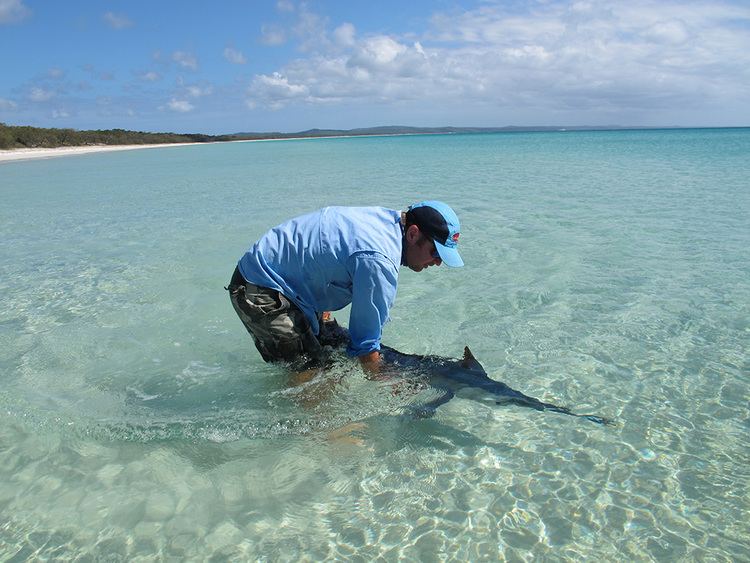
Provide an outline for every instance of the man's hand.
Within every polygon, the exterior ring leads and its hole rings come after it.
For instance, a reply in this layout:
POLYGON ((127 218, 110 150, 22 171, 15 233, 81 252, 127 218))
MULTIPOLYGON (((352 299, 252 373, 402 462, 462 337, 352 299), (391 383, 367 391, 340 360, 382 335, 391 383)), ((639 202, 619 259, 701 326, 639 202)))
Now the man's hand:
POLYGON ((376 350, 366 354, 359 356, 361 366, 368 376, 376 376, 380 373, 381 363, 381 359, 379 351, 376 350))

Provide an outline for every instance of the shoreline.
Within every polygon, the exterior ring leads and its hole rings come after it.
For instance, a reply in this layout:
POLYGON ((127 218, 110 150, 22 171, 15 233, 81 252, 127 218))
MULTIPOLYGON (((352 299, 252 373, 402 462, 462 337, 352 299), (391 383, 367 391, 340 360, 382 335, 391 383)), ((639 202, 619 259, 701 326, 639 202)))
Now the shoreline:
POLYGON ((323 139, 332 139, 370 137, 386 137, 424 135, 447 134, 451 133, 386 133, 384 134, 345 135, 337 135, 314 137, 292 137, 257 139, 241 139, 229 141, 175 143, 144 144, 134 145, 107 145, 75 146, 48 148, 34 148, 0 149, 0 164, 13 162, 90 154, 105 152, 160 148, 203 145, 235 143, 284 141, 323 139))
MULTIPOLYGON (((72 146, 49 148, 32 148, 0 149, 0 165, 11 162, 45 159, 105 152, 174 147, 231 143, 294 141, 324 139, 341 139, 383 137, 449 135, 465 134, 457 131, 427 131, 423 132, 377 133, 326 135, 315 136, 281 137, 245 139, 239 139, 228 141, 218 141, 121 145, 102 145, 72 146)), ((584 131, 610 131, 616 129, 602 128, 560 128, 552 130, 537 130, 487 131, 487 133, 571 132, 584 131)), ((694 129, 689 127, 633 127, 619 127, 615 130, 694 129)), ((696 129, 746 129, 745 125, 736 127, 701 127, 696 129)))
POLYGON ((207 144, 209 143, 164 143, 160 144, 126 145, 110 145, 78 146, 47 148, 25 148, 0 150, 0 164, 10 162, 52 158, 106 152, 157 148, 207 144))

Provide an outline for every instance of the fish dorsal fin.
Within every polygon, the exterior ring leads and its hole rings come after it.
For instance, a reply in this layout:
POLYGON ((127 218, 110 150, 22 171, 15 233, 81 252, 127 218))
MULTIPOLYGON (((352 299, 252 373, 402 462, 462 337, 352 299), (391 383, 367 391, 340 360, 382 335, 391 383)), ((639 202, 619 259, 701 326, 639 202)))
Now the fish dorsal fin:
POLYGON ((463 358, 461 362, 461 366, 466 369, 478 370, 486 374, 485 370, 481 365, 476 359, 471 351, 467 345, 464 350, 464 354, 463 358))

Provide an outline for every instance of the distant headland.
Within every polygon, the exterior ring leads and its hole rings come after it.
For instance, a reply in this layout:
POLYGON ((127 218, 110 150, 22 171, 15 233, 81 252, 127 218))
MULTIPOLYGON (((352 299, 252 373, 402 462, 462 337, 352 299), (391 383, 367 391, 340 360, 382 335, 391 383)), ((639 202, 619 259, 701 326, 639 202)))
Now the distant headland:
POLYGON ((639 129, 653 129, 657 127, 637 127, 613 125, 601 126, 515 126, 493 127, 433 127, 383 126, 343 130, 339 129, 312 129, 292 133, 270 132, 242 132, 218 135, 211 135, 196 133, 181 134, 132 131, 121 129, 97 130, 84 130, 7 125, 0 122, 0 149, 10 150, 17 149, 75 147, 200 143, 284 139, 368 136, 481 133, 520 132, 581 131, 639 129))

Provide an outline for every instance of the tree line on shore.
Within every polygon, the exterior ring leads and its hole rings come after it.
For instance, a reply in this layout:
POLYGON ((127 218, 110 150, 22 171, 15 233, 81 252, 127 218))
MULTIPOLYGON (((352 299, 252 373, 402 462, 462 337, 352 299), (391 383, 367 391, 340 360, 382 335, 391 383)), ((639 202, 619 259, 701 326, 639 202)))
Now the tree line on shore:
POLYGON ((84 130, 8 125, 0 122, 0 149, 33 148, 50 148, 74 146, 122 145, 218 142, 245 140, 258 140, 296 138, 325 137, 338 135, 353 136, 382 133, 380 129, 399 130, 408 129, 408 132, 417 132, 416 128, 391 127, 387 128, 373 128, 371 133, 369 129, 347 130, 325 130, 315 129, 293 133, 266 132, 239 133, 220 135, 211 135, 195 133, 182 134, 170 133, 157 133, 134 131, 120 129, 98 130, 84 130))
POLYGON ((438 129, 424 129, 409 127, 379 127, 366 129, 334 130, 313 129, 294 133, 268 132, 252 132, 215 135, 192 133, 187 134, 142 132, 119 129, 99 130, 84 130, 8 125, 0 122, 0 149, 31 148, 51 148, 72 146, 121 145, 218 142, 244 140, 256 140, 327 137, 334 136, 356 136, 376 134, 418 133, 431 132, 438 132, 438 129))
POLYGON ((42 128, 27 126, 13 126, 0 123, 0 149, 29 148, 50 148, 70 146, 145 144, 204 142, 230 140, 229 136, 213 136, 202 134, 155 133, 131 131, 121 129, 101 130, 83 130, 48 128, 42 128))
POLYGON ((291 133, 269 132, 248 132, 218 135, 211 135, 195 133, 182 134, 142 132, 119 129, 99 130, 82 130, 8 125, 0 122, 0 149, 31 148, 50 148, 72 146, 121 145, 221 142, 225 141, 354 136, 382 135, 425 134, 489 133, 508 132, 603 130, 615 130, 628 128, 615 125, 605 126, 515 126, 493 127, 430 127, 384 126, 343 130, 331 129, 313 129, 291 133))

